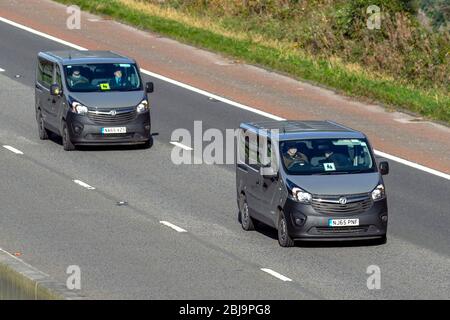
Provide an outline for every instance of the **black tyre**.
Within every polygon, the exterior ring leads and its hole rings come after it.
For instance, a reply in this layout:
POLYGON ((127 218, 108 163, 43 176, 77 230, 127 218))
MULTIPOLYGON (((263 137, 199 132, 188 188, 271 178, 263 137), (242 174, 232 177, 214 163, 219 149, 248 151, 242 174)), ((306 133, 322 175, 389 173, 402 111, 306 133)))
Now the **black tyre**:
POLYGON ((281 212, 278 224, 278 241, 280 246, 285 247, 293 247, 295 243, 293 239, 289 236, 287 226, 287 222, 285 216, 283 212, 281 212))
POLYGON ((65 151, 71 151, 75 149, 75 147, 72 143, 70 139, 69 131, 67 126, 66 122, 63 122, 62 129, 62 139, 63 147, 65 151))
POLYGON ((241 196, 240 215, 241 225, 244 230, 249 231, 254 230, 254 224, 253 220, 250 215, 249 210, 249 209, 245 196, 241 196))
POLYGON ((44 121, 40 110, 38 110, 37 115, 37 120, 39 136, 40 140, 47 140, 48 138, 48 130, 46 129, 44 125, 44 121))

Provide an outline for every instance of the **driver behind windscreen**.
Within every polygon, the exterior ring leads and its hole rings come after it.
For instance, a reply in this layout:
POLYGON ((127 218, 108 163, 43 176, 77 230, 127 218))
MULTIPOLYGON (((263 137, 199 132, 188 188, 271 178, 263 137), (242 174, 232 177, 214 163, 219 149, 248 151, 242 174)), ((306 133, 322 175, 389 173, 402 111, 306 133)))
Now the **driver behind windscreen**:
POLYGON ((87 83, 89 82, 87 78, 83 76, 78 68, 74 68, 69 78, 70 84, 72 86, 74 86, 78 84, 79 83, 87 83))
POLYGON ((288 168, 294 164, 294 163, 298 163, 299 165, 303 165, 307 163, 309 163, 308 157, 297 148, 297 146, 293 145, 291 146, 290 146, 285 154, 284 159, 285 166, 288 168))

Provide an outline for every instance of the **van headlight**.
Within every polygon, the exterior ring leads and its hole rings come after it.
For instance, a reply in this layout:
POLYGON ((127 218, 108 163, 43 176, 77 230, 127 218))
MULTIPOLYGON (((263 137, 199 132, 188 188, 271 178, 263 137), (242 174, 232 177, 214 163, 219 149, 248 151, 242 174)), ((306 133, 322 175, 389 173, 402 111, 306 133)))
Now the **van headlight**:
POLYGON ((143 100, 137 107, 136 109, 138 113, 142 113, 148 110, 149 110, 149 105, 147 100, 143 100))
POLYGON ((79 114, 84 115, 88 113, 88 108, 85 106, 76 101, 73 101, 71 105, 72 107, 72 111, 75 113, 79 114))
POLYGON ((380 200, 384 198, 385 198, 385 188, 383 184, 379 184, 372 192, 371 195, 373 200, 375 201, 380 200))
POLYGON ((310 204, 312 199, 312 195, 309 193, 297 187, 293 187, 291 191, 291 198, 296 201, 305 204, 310 204))

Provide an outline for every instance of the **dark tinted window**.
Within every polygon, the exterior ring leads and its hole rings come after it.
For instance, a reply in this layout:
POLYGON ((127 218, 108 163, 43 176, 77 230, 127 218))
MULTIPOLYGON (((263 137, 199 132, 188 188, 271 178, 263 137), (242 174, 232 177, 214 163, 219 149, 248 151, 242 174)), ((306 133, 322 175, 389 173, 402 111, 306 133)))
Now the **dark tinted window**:
POLYGON ((309 175, 312 174, 330 174, 355 173, 376 172, 375 162, 372 156, 367 140, 363 139, 315 139, 313 140, 298 140, 284 141, 280 143, 280 151, 283 164, 289 174, 309 175))
POLYGON ((70 65, 64 66, 64 69, 67 85, 70 91, 79 92, 90 92, 113 91, 125 91, 142 90, 141 80, 136 65, 132 64, 123 64, 104 63, 100 64, 92 64, 70 65))

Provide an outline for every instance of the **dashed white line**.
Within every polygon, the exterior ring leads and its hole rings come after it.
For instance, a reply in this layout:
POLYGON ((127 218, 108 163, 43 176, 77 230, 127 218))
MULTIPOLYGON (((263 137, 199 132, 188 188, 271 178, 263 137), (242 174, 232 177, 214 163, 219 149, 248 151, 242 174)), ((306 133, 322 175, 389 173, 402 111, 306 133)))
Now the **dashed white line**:
POLYGON ((21 151, 11 146, 7 145, 3 145, 4 148, 16 154, 22 155, 25 154, 21 151))
POLYGON ((170 143, 176 146, 188 151, 192 151, 194 149, 188 146, 186 146, 178 142, 172 141, 170 143))
POLYGON ((272 270, 273 269, 265 268, 261 268, 262 271, 267 273, 279 279, 280 280, 287 282, 291 282, 293 280, 277 272, 272 270))
MULTIPOLYGON (((197 93, 214 99, 233 106, 268 118, 279 121, 286 120, 283 118, 275 115, 228 99, 211 93, 181 82, 141 68, 141 72, 148 75, 183 88, 197 93)), ((56 42, 75 49, 84 51, 88 49, 39 31, 15 22, 2 17, 0 17, 0 21, 26 31, 56 42)), ((377 154, 402 164, 449 180, 450 180, 450 175, 424 166, 383 152, 382 151, 374 150, 377 154)))
POLYGON ((4 69, 0 68, 0 72, 4 72, 6 70, 4 69))
POLYGON ((95 190, 95 187, 93 187, 86 183, 80 180, 73 180, 73 182, 89 190, 95 190))
POLYGON ((187 232, 186 230, 171 223, 166 221, 160 221, 160 223, 175 230, 176 231, 181 233, 183 232, 187 232))

